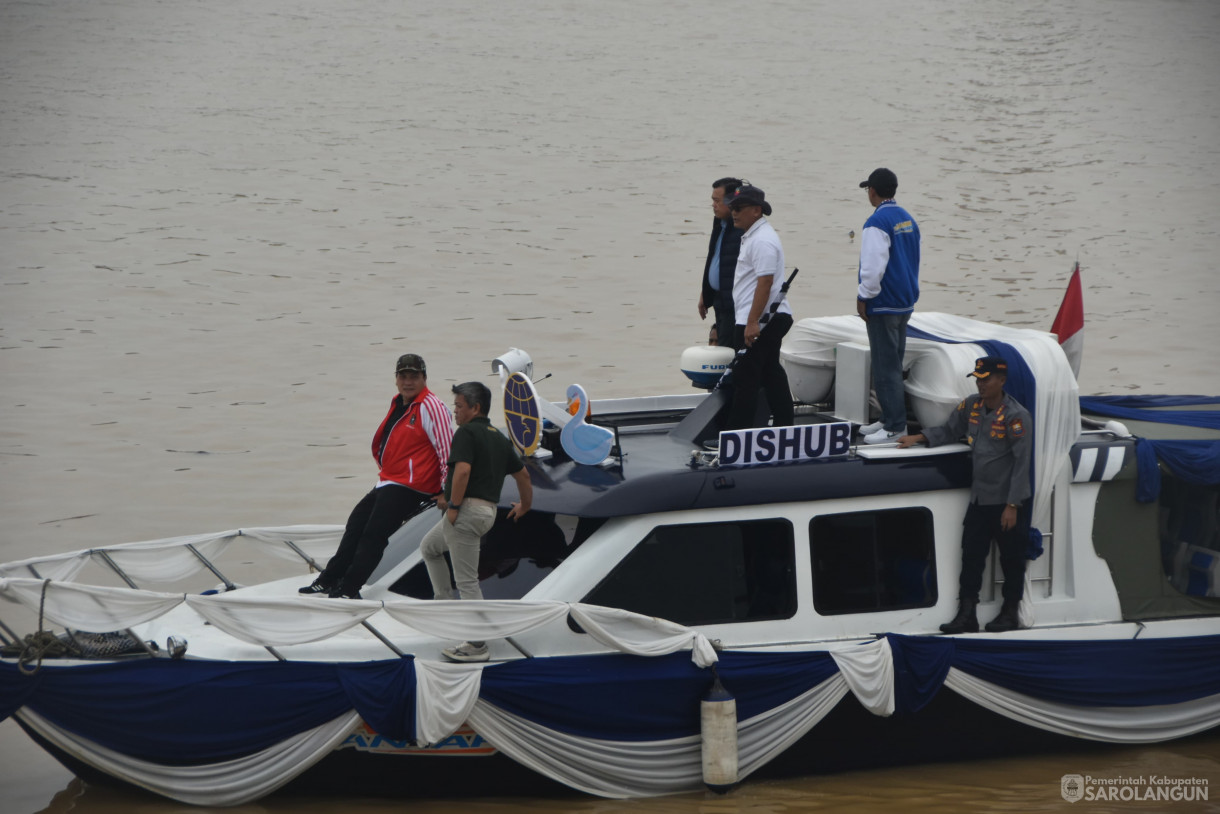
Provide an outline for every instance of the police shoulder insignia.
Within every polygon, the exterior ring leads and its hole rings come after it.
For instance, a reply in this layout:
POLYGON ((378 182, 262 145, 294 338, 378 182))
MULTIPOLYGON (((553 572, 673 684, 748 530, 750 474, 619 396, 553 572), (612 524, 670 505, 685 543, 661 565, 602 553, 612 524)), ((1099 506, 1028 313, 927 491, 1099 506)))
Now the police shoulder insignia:
POLYGON ((1018 417, 1011 420, 1009 424, 1009 428, 1012 436, 1015 438, 1019 438, 1023 436, 1024 432, 1023 422, 1021 418, 1018 417))
POLYGON ((959 404, 956 409, 959 411, 965 410, 966 404, 965 400, 962 400, 959 404))

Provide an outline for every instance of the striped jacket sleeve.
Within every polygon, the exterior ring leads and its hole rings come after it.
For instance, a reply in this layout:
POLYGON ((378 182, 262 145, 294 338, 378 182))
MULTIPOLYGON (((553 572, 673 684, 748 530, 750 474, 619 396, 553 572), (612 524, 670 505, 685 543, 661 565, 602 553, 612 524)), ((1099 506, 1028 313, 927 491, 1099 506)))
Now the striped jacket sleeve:
POLYGON ((429 393, 421 405, 421 414, 423 427, 436 453, 439 465, 441 486, 443 489, 447 476, 447 467, 454 428, 452 417, 447 407, 435 394, 429 393))

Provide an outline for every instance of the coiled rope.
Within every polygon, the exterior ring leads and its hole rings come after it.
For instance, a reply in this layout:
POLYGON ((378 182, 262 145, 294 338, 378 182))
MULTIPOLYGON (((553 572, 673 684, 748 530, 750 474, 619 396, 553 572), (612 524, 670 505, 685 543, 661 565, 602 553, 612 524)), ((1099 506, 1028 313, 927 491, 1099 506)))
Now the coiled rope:
POLYGON ((75 648, 68 642, 61 639, 50 631, 43 629, 46 593, 51 580, 47 578, 42 584, 37 632, 25 636, 21 641, 3 647, 3 655, 18 657, 17 667, 23 675, 35 675, 41 668, 43 659, 76 655, 75 648))

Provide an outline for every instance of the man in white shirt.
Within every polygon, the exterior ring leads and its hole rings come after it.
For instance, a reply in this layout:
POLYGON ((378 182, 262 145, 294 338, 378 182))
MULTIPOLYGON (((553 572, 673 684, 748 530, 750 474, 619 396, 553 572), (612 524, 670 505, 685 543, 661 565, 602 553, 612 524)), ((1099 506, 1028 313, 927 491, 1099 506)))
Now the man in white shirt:
POLYGON ((735 314, 735 348, 748 350, 738 361, 733 371, 734 392, 726 429, 740 429, 754 426, 758 393, 761 388, 765 393, 772 417, 772 426, 791 426, 794 422, 794 410, 787 376, 780 362, 781 341, 792 325, 791 311, 785 298, 765 325, 759 322, 780 293, 784 279, 784 252, 777 234, 766 218, 772 211, 763 190, 748 184, 742 186, 728 201, 734 225, 743 231, 733 283, 733 298, 735 314))

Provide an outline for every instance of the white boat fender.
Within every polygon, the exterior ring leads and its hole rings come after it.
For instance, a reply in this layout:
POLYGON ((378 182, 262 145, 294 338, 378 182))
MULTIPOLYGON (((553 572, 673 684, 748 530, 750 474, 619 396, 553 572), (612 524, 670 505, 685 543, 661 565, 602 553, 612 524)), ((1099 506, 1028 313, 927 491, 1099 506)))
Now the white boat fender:
POLYGON ((735 697, 725 689, 713 667, 713 684, 701 702, 702 769, 704 781, 709 790, 722 794, 727 793, 738 780, 737 712, 735 697))

